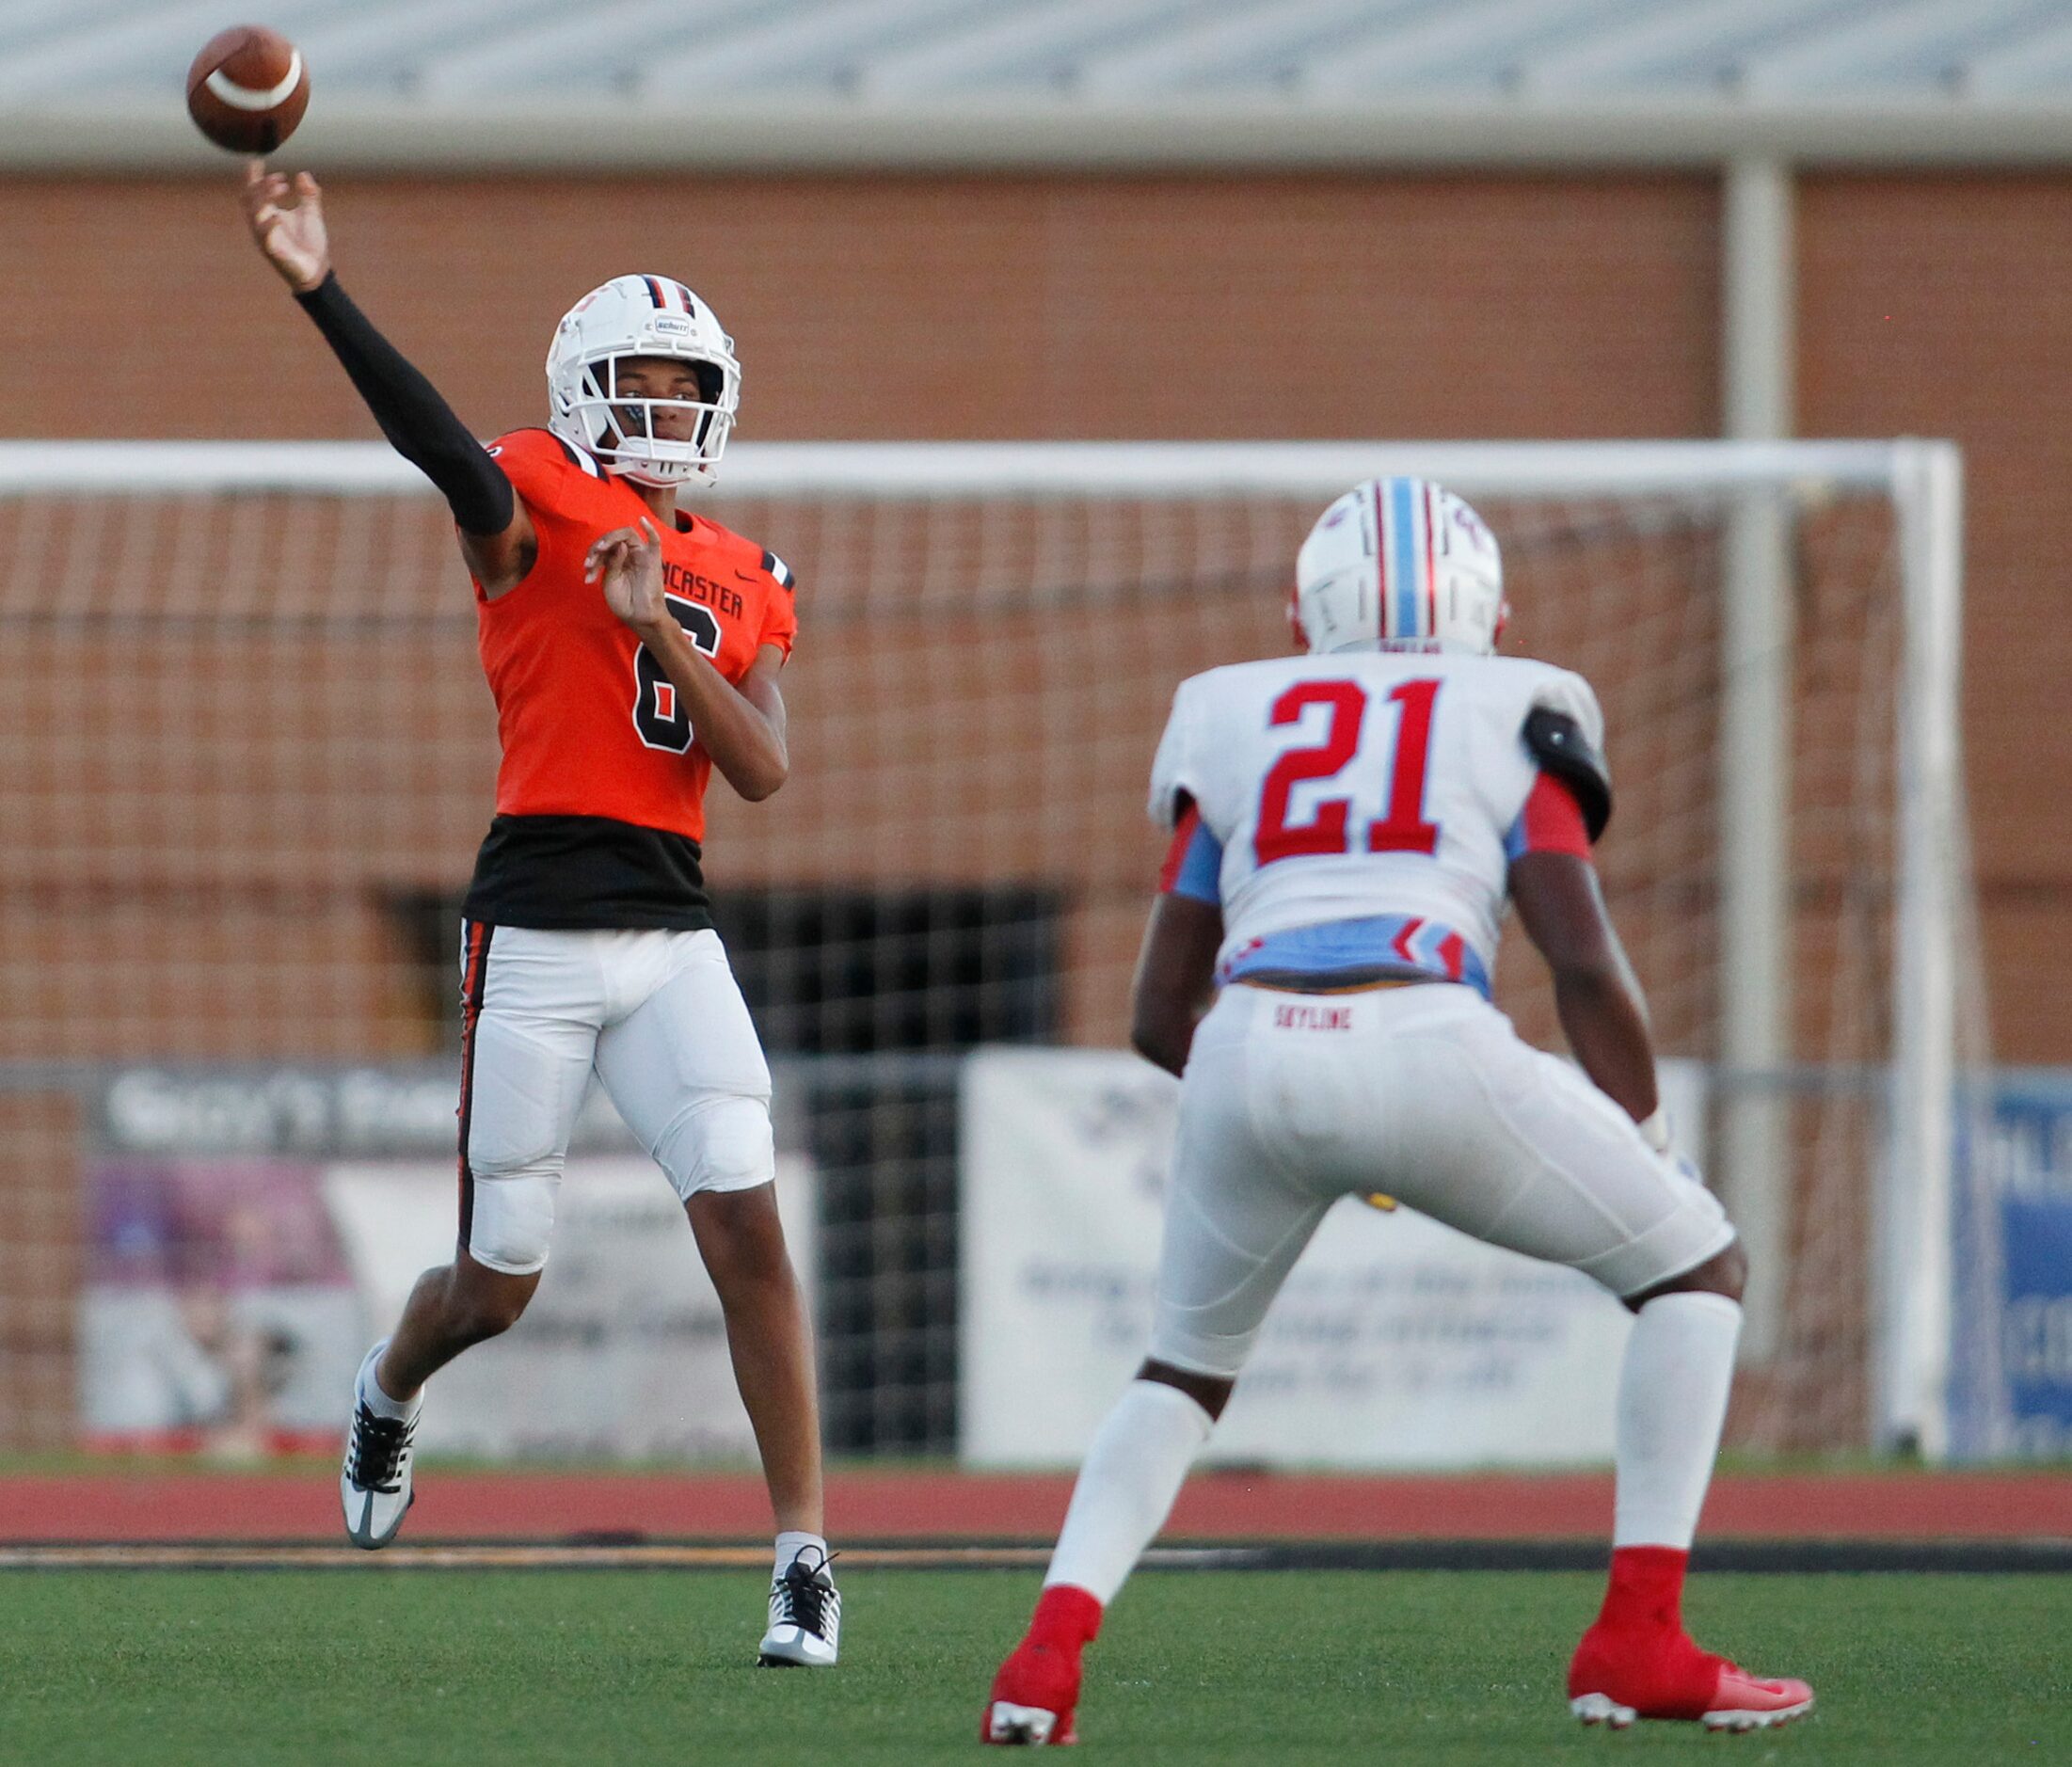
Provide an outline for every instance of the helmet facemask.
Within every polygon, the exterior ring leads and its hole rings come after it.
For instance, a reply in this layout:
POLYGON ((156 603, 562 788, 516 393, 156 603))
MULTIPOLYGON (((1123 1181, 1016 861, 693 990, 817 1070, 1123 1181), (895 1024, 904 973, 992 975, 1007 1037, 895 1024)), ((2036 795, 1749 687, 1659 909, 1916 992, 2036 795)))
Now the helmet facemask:
MULTIPOLYGON (((739 388, 720 363, 703 358, 669 356, 663 359, 689 361, 698 377, 699 398, 655 397, 621 392, 618 385, 620 365, 636 354, 629 351, 582 363, 567 413, 587 438, 585 445, 606 470, 646 484, 663 486, 693 481, 709 484, 732 427, 739 388)), ((644 350, 638 355, 651 358, 662 353, 644 350)))
POLYGON ((565 440, 588 452, 609 472, 656 486, 712 483, 738 410, 741 374, 730 342, 709 308, 687 286, 657 276, 622 276, 593 291, 562 319, 547 359, 551 427, 565 440), (696 397, 664 396, 621 388, 622 366, 630 358, 651 358, 689 365, 698 383, 696 397))

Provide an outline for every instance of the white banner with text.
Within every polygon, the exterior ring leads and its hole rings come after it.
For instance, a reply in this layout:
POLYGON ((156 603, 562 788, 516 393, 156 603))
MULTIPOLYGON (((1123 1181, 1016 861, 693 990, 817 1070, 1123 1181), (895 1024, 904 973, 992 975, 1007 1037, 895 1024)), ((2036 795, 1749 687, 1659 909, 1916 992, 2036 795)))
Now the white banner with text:
MULTIPOLYGON (((755 1442, 732 1374, 719 1301, 696 1250, 680 1202, 654 1164, 644 1156, 570 1156, 560 1190, 550 1255, 539 1289, 515 1330, 469 1351, 435 1377, 417 1439, 420 1453, 506 1457, 756 1461, 755 1442)), ((323 1189, 372 1333, 389 1329, 420 1272, 453 1256, 455 1209, 454 1163, 449 1160, 334 1164, 324 1172, 323 1189)), ((810 1164, 797 1155, 779 1155, 776 1194, 793 1265, 812 1307, 816 1208, 810 1164)))

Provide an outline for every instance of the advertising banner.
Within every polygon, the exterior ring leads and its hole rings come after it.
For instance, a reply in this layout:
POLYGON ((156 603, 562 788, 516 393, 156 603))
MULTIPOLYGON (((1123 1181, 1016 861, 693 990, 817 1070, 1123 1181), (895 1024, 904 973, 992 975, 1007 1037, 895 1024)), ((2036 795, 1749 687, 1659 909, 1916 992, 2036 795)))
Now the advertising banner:
MULTIPOLYGON (((86 1445, 113 1451, 190 1453, 239 1459, 338 1447, 356 1370, 368 1344, 393 1322, 420 1272, 453 1258, 456 1216, 452 1075, 404 1070, 210 1072, 138 1069, 120 1075, 103 1099, 99 1153, 87 1167, 88 1270, 80 1299, 79 1401, 86 1445)), ((609 1106, 587 1112, 562 1184, 552 1253, 537 1296, 514 1332, 470 1351, 438 1377, 418 1441, 422 1450, 479 1456, 753 1460, 754 1441, 735 1388, 719 1306, 676 1194, 650 1160, 633 1151, 609 1106)), ((795 1266, 812 1303, 816 1202, 810 1161, 780 1152, 778 1196, 795 1266)))
POLYGON ((363 1340, 361 1305, 311 1162, 273 1158, 189 1156, 175 1158, 106 1157, 89 1165, 86 1175, 88 1219, 86 1281, 80 1297, 80 1403, 87 1445, 132 1452, 202 1453, 235 1458, 336 1446, 363 1340))
MULTIPOLYGON (((1348 1198, 1328 1215, 1284 1288, 1207 1453, 1211 1461, 1366 1469, 1600 1462, 1611 1455, 1614 1385, 1630 1317, 1615 1299, 1581 1275, 1484 1246, 1409 1210, 1383 1212, 1348 1198)), ((1100 1419, 1143 1357, 1178 1085, 1135 1057, 1106 1051, 986 1049, 966 1061, 962 1092, 962 1457, 980 1466, 1076 1465, 1100 1419)))
MULTIPOLYGON (((477 1457, 755 1461, 755 1442, 735 1386, 719 1304, 674 1190, 646 1156, 570 1158, 560 1191, 551 1253, 542 1283, 518 1328, 471 1350, 438 1376, 417 1436, 421 1452, 477 1457)), ((454 1170, 450 1161, 334 1164, 324 1172, 323 1187, 370 1322, 392 1320, 422 1269, 451 1259, 454 1230, 454 1170)), ((778 1199, 793 1262, 812 1306, 814 1199, 808 1163, 795 1155, 779 1158, 778 1199)), ((361 1350, 381 1325, 370 1323, 360 1338, 361 1350)))
POLYGON ((1964 1126, 1954 1227, 1956 1298, 1950 1403, 1952 1450, 1958 1457, 2054 1459, 2072 1454, 2072 1072, 2003 1072, 1964 1126))

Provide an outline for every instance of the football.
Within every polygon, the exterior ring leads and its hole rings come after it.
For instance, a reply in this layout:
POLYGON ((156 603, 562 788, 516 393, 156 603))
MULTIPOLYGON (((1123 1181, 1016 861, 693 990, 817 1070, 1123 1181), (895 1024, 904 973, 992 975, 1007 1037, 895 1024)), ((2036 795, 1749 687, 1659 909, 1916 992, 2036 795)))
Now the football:
POLYGON ((210 40, 191 63, 186 87, 188 112, 199 128, 215 145, 241 154, 264 154, 287 141, 304 115, 310 96, 310 79, 298 51, 285 38, 261 25, 238 25, 226 29, 210 40))

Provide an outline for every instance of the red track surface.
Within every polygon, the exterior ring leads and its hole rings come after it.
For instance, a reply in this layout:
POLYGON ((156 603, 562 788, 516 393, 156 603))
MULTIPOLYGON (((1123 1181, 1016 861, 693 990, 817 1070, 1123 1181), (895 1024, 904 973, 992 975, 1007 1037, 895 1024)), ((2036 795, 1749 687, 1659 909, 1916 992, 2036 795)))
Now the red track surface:
MULTIPOLYGON (((1226 1472, 1198 1475, 1181 1494, 1169 1538, 1521 1538, 1602 1536, 1610 1526, 1609 1476, 1327 1477, 1226 1472)), ((2045 1474, 1740 1475, 1715 1482, 1702 1524, 1710 1535, 1775 1538, 1951 1538, 2072 1537, 2072 1480, 2046 1473, 2045 1474)), ((249 1539, 331 1540, 340 1531, 334 1473, 198 1473, 0 1478, 0 1541, 249 1539)), ((416 1538, 543 1539, 587 1532, 636 1533, 660 1537, 757 1538, 770 1528, 761 1481, 751 1476, 481 1474, 431 1469, 422 1474, 410 1531, 416 1538)), ((1071 1488, 1065 1476, 841 1472, 829 1478, 829 1532, 845 1539, 1052 1537, 1071 1488)))

